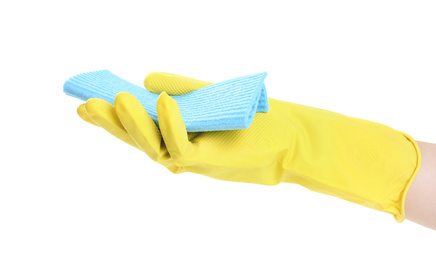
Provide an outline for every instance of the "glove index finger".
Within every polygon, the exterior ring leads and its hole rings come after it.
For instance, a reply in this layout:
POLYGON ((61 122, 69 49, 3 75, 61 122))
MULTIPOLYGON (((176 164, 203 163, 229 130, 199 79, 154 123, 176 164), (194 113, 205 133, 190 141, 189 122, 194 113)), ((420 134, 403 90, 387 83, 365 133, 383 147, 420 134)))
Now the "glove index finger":
POLYGON ((192 143, 188 140, 188 136, 185 124, 184 124, 181 113, 176 101, 170 97, 167 93, 163 92, 159 97, 157 101, 157 109, 159 125, 161 133, 168 151, 173 159, 177 166, 184 166, 180 163, 190 158, 185 157, 193 147, 192 143))

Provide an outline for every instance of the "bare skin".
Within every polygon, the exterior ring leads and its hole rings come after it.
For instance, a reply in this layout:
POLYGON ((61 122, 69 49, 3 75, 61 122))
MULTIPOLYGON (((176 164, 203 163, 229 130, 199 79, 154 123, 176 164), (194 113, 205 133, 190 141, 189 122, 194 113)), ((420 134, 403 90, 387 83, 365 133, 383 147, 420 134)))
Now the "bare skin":
POLYGON ((423 226, 436 230, 436 144, 417 141, 417 142, 421 150, 422 158, 421 167, 406 196, 405 209, 406 219, 407 219, 423 226))

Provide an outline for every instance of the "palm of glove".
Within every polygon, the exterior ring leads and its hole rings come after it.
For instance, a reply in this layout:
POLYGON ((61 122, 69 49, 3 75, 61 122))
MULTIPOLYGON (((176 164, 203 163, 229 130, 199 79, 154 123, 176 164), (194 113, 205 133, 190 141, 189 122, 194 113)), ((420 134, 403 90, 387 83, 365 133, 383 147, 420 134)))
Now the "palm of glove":
MULTIPOLYGON (((291 140, 295 138, 295 131, 284 113, 283 106, 287 103, 269 98, 270 111, 266 113, 257 113, 251 126, 247 129, 240 130, 199 132, 187 133, 176 102, 165 93, 162 93, 157 102, 157 109, 160 129, 158 129, 138 100, 128 93, 119 93, 116 98, 114 105, 100 99, 91 99, 78 108, 79 115, 86 121, 102 127, 118 138, 145 152, 152 159, 167 167, 171 172, 178 173, 187 171, 198 173, 218 179, 234 181, 268 184, 276 184, 280 182, 282 176, 278 173, 274 174, 289 150, 291 140)), ((147 89, 156 93, 166 92, 173 95, 180 95, 208 85, 212 83, 166 73, 150 73, 144 83, 147 89)))

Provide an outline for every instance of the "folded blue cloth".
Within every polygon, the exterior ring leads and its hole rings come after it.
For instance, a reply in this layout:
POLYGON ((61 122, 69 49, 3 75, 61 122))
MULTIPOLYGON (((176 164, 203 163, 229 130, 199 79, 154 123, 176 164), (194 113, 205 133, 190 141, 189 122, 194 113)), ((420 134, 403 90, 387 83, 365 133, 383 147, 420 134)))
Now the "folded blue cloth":
MULTIPOLYGON (((267 74, 264 72, 241 77, 210 85, 183 95, 177 96, 171 96, 178 104, 185 124, 188 132, 245 129, 251 125, 256 112, 267 112, 269 109, 268 100, 265 88, 264 81, 267 74)), ((138 99, 154 122, 158 125, 158 121, 156 108, 156 104, 159 94, 153 93, 142 87, 135 85, 124 80, 107 70, 100 70, 76 75, 65 82, 63 89, 66 94, 80 99, 84 101, 90 98, 101 98, 113 104, 116 95, 121 92, 127 92, 133 95, 138 99)))

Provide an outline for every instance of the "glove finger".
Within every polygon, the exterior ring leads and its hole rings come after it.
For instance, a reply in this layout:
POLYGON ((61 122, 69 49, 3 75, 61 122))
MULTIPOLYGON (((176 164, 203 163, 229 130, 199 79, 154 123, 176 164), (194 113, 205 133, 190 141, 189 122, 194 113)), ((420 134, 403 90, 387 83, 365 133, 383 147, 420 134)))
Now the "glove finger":
POLYGON ((139 101, 132 95, 126 92, 120 92, 115 99, 115 110, 124 128, 143 151, 152 159, 165 165, 165 162, 171 159, 171 158, 166 148, 162 142, 162 137, 160 132, 153 120, 150 117, 139 101))
POLYGON ((140 149, 133 139, 131 137, 124 128, 118 117, 116 113, 113 105, 106 101, 101 99, 95 98, 90 98, 85 104, 85 108, 86 112, 89 117, 93 121, 98 125, 119 139, 131 145, 136 148, 140 149))
POLYGON ((94 122, 89 116, 86 111, 85 106, 85 104, 81 104, 77 109, 77 112, 80 118, 81 118, 85 121, 89 123, 99 127, 99 125, 94 122))
POLYGON ((165 92, 171 95, 182 95, 190 92, 194 90, 202 88, 209 85, 214 84, 211 82, 203 81, 179 75, 169 73, 161 72, 152 72, 147 75, 144 80, 144 87, 148 90, 152 92, 160 94, 160 93, 165 92))
POLYGON ((191 151, 193 147, 192 143, 188 140, 188 136, 186 128, 182 118, 182 116, 176 101, 170 97, 167 93, 163 92, 159 97, 157 101, 157 111, 160 130, 167 149, 174 161, 177 166, 184 166, 184 162, 187 159, 193 159, 186 155, 191 151))

